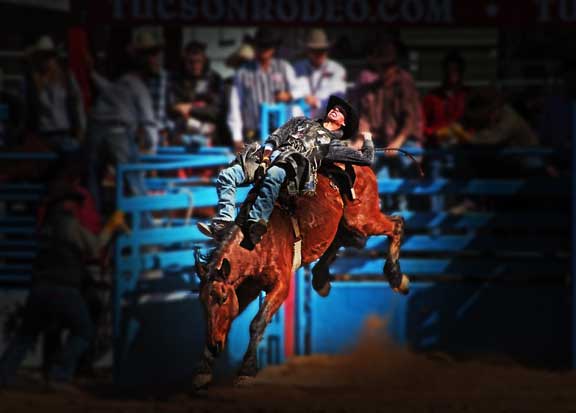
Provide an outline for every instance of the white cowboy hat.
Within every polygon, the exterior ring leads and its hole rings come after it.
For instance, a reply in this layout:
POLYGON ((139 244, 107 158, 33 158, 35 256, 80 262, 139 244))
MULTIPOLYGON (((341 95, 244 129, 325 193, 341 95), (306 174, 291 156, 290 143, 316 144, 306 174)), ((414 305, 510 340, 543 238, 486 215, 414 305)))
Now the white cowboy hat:
POLYGON ((305 45, 308 49, 317 50, 327 49, 331 47, 331 45, 327 37, 326 32, 322 29, 316 28, 318 29, 312 29, 309 33, 305 45))
POLYGON ((37 53, 51 53, 49 52, 57 53, 58 51, 53 40, 50 36, 43 35, 32 45, 26 49, 26 53, 30 55, 37 53))
POLYGON ((250 44, 244 43, 239 46, 239 48, 232 53, 226 60, 226 65, 230 67, 234 67, 240 65, 244 62, 246 62, 254 59, 255 54, 254 49, 250 44))

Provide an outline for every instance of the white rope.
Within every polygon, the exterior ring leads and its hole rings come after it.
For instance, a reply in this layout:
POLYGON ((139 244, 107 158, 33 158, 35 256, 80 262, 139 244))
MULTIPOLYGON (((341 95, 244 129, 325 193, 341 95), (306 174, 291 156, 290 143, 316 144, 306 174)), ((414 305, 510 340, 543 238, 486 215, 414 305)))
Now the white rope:
POLYGON ((294 252, 293 257, 292 270, 295 271, 301 266, 302 260, 302 239, 298 220, 295 216, 290 216, 293 231, 296 238, 294 245, 294 252))

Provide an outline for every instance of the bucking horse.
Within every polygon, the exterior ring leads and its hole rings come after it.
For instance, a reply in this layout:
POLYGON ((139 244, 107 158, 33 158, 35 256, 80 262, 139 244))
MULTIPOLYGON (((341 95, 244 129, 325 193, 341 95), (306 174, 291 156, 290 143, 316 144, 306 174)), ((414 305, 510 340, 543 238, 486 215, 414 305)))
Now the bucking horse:
POLYGON ((320 258, 313 270, 313 287, 321 296, 328 296, 330 289, 330 277, 329 268, 341 246, 363 246, 367 236, 385 235, 389 238, 388 253, 383 272, 393 290, 404 294, 408 292, 409 281, 407 276, 401 273, 399 262, 400 246, 404 230, 404 220, 398 216, 386 216, 380 209, 376 176, 370 167, 354 166, 351 175, 355 175, 354 181, 348 185, 348 192, 353 196, 345 196, 345 186, 338 184, 340 174, 319 174, 316 194, 312 197, 295 197, 292 211, 276 206, 269 222, 268 231, 254 250, 248 251, 240 246, 243 236, 239 226, 234 226, 212 253, 205 260, 196 253, 196 269, 201 280, 200 297, 206 313, 207 329, 206 345, 194 381, 194 388, 200 388, 210 383, 214 359, 224 348, 232 322, 263 290, 267 295, 250 325, 250 341, 234 384, 239 385, 250 383, 257 373, 257 348, 267 325, 288 296, 294 268, 301 264, 309 264, 320 258))

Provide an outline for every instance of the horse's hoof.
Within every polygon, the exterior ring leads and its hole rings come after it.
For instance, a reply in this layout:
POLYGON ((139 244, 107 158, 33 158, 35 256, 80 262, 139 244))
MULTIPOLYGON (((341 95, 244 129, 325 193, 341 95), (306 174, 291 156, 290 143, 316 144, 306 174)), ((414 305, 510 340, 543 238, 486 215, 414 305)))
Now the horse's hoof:
POLYGON ((329 295, 331 288, 331 284, 328 280, 323 286, 317 289, 315 287, 315 290, 319 296, 323 297, 327 297, 329 295))
POLYGON ((399 287, 393 289, 393 291, 399 293, 403 295, 407 295, 409 293, 410 281, 408 277, 404 274, 402 274, 402 279, 400 284, 399 287))
POLYGON ((235 378, 233 384, 236 387, 249 387, 253 386, 255 382, 255 378, 254 376, 250 376, 240 375, 235 378))
POLYGON ((196 375, 193 380, 193 388, 196 392, 196 390, 200 390, 207 387, 211 382, 212 380, 212 374, 201 373, 196 375))

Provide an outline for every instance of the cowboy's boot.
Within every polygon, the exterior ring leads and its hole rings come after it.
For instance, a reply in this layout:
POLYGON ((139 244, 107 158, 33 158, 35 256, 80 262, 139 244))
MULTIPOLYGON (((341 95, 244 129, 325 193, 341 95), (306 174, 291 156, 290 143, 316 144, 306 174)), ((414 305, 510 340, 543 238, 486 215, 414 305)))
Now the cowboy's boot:
POLYGON ((260 242, 262 238, 267 231, 267 222, 261 218, 259 221, 247 221, 247 225, 242 229, 243 235, 244 233, 244 238, 240 244, 244 248, 250 251, 254 249, 256 245, 260 242))
POLYGON ((209 224, 201 222, 197 223, 197 227, 201 233, 205 235, 218 241, 221 241, 228 232, 230 228, 234 225, 233 221, 214 220, 209 224))

